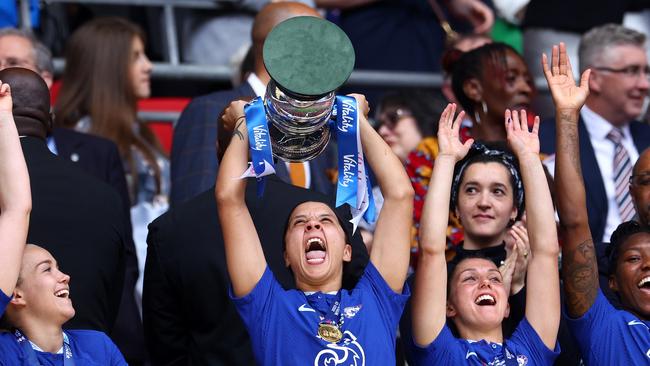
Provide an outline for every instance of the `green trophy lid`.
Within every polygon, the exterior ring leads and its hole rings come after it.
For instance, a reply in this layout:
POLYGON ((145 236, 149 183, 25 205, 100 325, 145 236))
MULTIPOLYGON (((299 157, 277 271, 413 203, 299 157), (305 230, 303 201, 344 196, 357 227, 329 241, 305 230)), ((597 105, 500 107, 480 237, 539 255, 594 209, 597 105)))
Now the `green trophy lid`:
POLYGON ((270 76, 280 86, 288 92, 308 96, 321 96, 337 89, 348 79, 354 67, 355 56, 352 44, 346 34, 336 25, 326 20, 310 16, 301 16, 288 19, 275 26, 266 38, 263 48, 263 57, 265 66, 270 76))

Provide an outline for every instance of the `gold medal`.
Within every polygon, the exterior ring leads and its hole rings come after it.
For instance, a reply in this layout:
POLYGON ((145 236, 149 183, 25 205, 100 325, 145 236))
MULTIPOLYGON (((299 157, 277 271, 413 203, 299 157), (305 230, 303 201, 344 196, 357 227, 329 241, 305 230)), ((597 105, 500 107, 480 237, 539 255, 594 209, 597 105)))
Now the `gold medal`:
POLYGON ((343 335, 341 331, 337 325, 321 322, 319 324, 318 333, 321 338, 328 342, 332 343, 336 343, 341 340, 343 335))

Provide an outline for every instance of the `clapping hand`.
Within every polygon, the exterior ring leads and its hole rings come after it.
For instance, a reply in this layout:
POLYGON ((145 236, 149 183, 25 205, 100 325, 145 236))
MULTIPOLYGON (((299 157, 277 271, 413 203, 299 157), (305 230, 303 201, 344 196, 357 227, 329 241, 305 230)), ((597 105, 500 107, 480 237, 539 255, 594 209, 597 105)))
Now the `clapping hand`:
POLYGON ((508 108, 505 112, 505 121, 507 136, 507 140, 509 145, 517 157, 521 160, 521 158, 528 154, 533 154, 538 155, 540 150, 540 144, 538 134, 540 120, 538 116, 535 117, 532 131, 528 131, 527 120, 527 115, 525 110, 511 112, 508 108))
POLYGON ((456 161, 458 161, 465 157, 469 150, 473 142, 473 139, 469 139, 463 144, 459 138, 459 129, 464 116, 464 111, 461 111, 454 120, 454 116, 456 109, 456 104, 450 102, 442 113, 439 121, 438 134, 439 157, 443 157, 447 156, 452 157, 456 161))
POLYGON ((588 83, 591 70, 585 70, 582 74, 579 87, 575 84, 570 61, 566 51, 566 47, 564 43, 552 46, 552 52, 551 65, 549 69, 547 54, 542 54, 542 67, 557 110, 571 110, 578 111, 584 103, 589 93, 589 87, 588 83))
POLYGON ((510 295, 515 295, 524 287, 527 268, 530 252, 530 247, 528 233, 525 224, 525 220, 515 223, 509 230, 505 239, 506 247, 506 259, 503 265, 499 268, 504 279, 504 284, 509 290, 510 295))

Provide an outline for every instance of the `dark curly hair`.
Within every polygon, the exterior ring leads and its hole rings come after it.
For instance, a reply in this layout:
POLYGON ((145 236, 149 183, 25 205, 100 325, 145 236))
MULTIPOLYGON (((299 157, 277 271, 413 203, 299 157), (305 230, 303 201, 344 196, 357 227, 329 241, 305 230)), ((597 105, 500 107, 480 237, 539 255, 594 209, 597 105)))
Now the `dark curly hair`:
POLYGON ((610 244, 607 248, 606 253, 609 260, 609 274, 614 275, 617 268, 617 263, 625 243, 626 243, 631 236, 640 233, 650 233, 650 228, 644 226, 636 221, 632 220, 621 223, 612 234, 610 238, 610 244))
POLYGON ((506 55, 507 51, 511 51, 521 57, 515 49, 506 44, 497 42, 484 45, 468 52, 463 54, 454 61, 451 69, 452 77, 452 90, 461 105, 468 115, 473 115, 475 111, 474 106, 474 102, 465 94, 463 86, 466 81, 472 79, 477 79, 481 80, 485 77, 495 78, 499 76, 494 74, 484 75, 487 66, 490 63, 498 69, 504 70, 504 75, 507 67, 506 55))

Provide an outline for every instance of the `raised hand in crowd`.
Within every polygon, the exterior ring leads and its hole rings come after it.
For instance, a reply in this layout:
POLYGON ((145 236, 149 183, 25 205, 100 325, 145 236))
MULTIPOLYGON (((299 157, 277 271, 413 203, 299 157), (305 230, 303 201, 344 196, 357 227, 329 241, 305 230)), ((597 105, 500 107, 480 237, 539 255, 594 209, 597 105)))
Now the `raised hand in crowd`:
POLYGON ((530 251, 528 259, 527 280, 526 318, 548 349, 554 349, 556 342, 560 318, 560 297, 558 265, 559 246, 555 228, 554 211, 550 192, 539 156, 539 117, 535 118, 532 131, 528 131, 526 111, 514 112, 506 109, 505 118, 508 143, 519 161, 524 188, 526 195, 525 199, 527 208, 526 222, 530 244, 530 251))
POLYGON ((31 197, 29 177, 12 112, 12 99, 10 85, 0 81, 0 239, 0 290, 8 296, 12 294, 17 281, 26 240, 31 208, 31 197))
POLYGON ((417 269, 412 303, 413 319, 413 338, 417 345, 427 346, 437 338, 446 322, 447 302, 447 268, 445 255, 446 243, 446 233, 448 221, 450 196, 455 164, 466 156, 474 140, 468 139, 464 144, 459 141, 459 129, 464 116, 462 110, 454 119, 456 104, 449 104, 441 115, 438 128, 438 138, 439 152, 435 162, 422 216, 421 235, 417 269))
POLYGON ((557 143, 555 173, 555 189, 557 197, 557 206, 563 238, 563 256, 562 265, 567 310, 570 317, 578 317, 584 314, 594 302, 599 285, 596 253, 589 228, 586 205, 586 198, 580 164, 578 138, 578 126, 579 112, 589 93, 588 83, 590 70, 586 70, 582 75, 579 86, 575 84, 569 58, 564 44, 560 42, 559 46, 553 46, 550 67, 546 53, 542 55, 542 65, 556 109, 556 119, 557 143))

